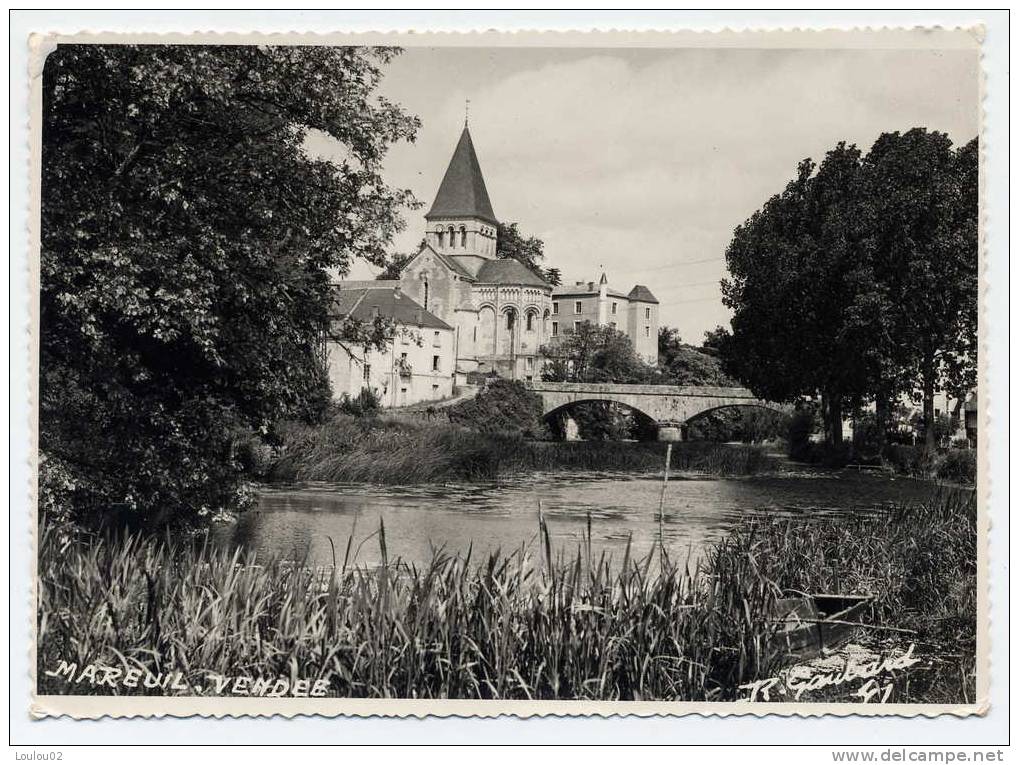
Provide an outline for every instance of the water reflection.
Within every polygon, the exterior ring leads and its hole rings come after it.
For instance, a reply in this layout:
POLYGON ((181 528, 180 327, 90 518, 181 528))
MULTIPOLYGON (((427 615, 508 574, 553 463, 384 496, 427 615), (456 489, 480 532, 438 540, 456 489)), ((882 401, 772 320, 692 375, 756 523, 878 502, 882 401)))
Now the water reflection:
MULTIPOLYGON (((482 483, 391 487, 312 483, 263 489, 256 508, 233 524, 216 529, 217 540, 256 551, 259 556, 269 555, 328 566, 336 555, 341 563, 349 536, 353 535, 358 564, 375 565, 382 560, 377 536, 362 544, 384 521, 388 556, 419 564, 429 560, 437 547, 449 553, 511 551, 533 542, 537 532, 537 509, 540 500, 555 544, 572 551, 584 537, 588 511, 592 520, 593 547, 619 560, 631 534, 636 555, 646 554, 657 542, 661 477, 585 473, 567 476, 543 474, 482 483)), ((932 490, 929 483, 866 473, 847 472, 821 475, 785 474, 735 479, 709 479, 687 476, 669 478, 663 524, 666 547, 673 556, 694 555, 749 513, 763 516, 844 514, 881 511, 898 502, 927 498, 932 490)))

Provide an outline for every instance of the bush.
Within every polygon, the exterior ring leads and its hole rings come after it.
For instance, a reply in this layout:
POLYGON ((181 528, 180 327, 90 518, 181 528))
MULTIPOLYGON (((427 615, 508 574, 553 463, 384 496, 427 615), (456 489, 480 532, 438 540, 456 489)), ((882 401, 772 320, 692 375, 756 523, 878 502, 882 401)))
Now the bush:
POLYGON ((977 451, 968 449, 950 449, 943 455, 938 464, 936 474, 938 478, 959 483, 975 484, 977 471, 977 451))
POLYGON ((816 427, 815 413, 810 409, 797 409, 789 419, 788 434, 788 442, 789 456, 794 459, 802 460, 809 457, 812 445, 810 438, 816 427))
POLYGON ((935 456, 922 446, 890 445, 884 451, 884 459, 896 472, 914 477, 924 478, 934 475, 935 456))
POLYGON ((373 389, 367 388, 362 388, 360 392, 356 397, 352 397, 348 394, 344 393, 338 406, 340 412, 354 416, 371 416, 377 414, 381 407, 381 402, 379 397, 373 389))
POLYGON ((541 398, 530 391, 519 381, 497 379, 492 381, 473 398, 450 407, 446 411, 451 422, 480 432, 510 434, 531 438, 548 438, 548 430, 543 421, 541 398))

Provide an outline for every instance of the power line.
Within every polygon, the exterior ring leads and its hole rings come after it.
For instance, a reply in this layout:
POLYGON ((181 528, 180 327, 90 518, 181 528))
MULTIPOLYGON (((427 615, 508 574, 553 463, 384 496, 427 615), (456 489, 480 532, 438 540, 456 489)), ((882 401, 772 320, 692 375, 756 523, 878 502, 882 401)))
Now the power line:
POLYGON ((723 261, 726 259, 724 257, 716 257, 676 263, 672 263, 667 265, 642 269, 634 269, 634 272, 639 273, 644 273, 665 270, 673 268, 677 268, 689 265, 693 265, 711 262, 723 261))

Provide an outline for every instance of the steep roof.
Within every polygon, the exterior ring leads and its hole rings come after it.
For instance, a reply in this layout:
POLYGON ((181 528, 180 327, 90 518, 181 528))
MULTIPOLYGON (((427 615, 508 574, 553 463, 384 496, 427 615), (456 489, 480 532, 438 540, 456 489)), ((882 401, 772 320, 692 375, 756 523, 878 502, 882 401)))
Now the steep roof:
POLYGON ((649 303, 658 304, 659 302, 647 287, 643 285, 635 285, 628 295, 631 300, 649 303))
MULTIPOLYGON (((580 284, 564 285, 557 287, 553 290, 553 297, 578 297, 595 296, 600 293, 600 286, 591 282, 584 282, 580 284)), ((612 288, 608 288, 605 293, 609 296, 625 299, 629 299, 628 295, 612 288)))
POLYGON ((427 249, 441 262, 463 279, 471 281, 475 281, 475 276, 465 269, 464 267, 455 257, 444 254, 435 249, 426 243, 422 247, 418 252, 418 256, 427 249))
POLYGON ((345 289, 340 288, 336 291, 333 303, 335 314, 342 317, 348 316, 360 321, 370 321, 377 308, 379 314, 407 326, 412 326, 451 330, 450 326, 442 320, 425 309, 416 301, 394 288, 367 288, 345 289))
POLYGON ((465 126, 430 210, 425 216, 426 220, 449 217, 476 217, 496 226, 497 222, 487 191, 480 166, 468 128, 465 126))
POLYGON ((548 287, 548 283, 534 272, 515 259, 511 258, 487 260, 480 268, 476 278, 478 283, 487 284, 505 284, 548 287))

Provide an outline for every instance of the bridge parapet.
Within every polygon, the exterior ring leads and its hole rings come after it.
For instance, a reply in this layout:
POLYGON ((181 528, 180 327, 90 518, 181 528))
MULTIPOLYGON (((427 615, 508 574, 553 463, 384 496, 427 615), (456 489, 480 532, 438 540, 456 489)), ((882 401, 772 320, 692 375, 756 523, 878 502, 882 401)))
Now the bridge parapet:
POLYGON ((583 383, 531 382, 525 385, 542 398, 544 416, 582 401, 611 401, 626 405, 652 419, 662 426, 676 426, 711 410, 731 406, 753 406, 786 412, 787 407, 757 398, 749 389, 737 387, 646 385, 583 383))
POLYGON ((678 386, 646 384, 586 383, 535 382, 525 382, 527 388, 537 393, 576 393, 642 395, 742 398, 757 400, 756 396, 748 389, 740 387, 692 386, 678 386))

